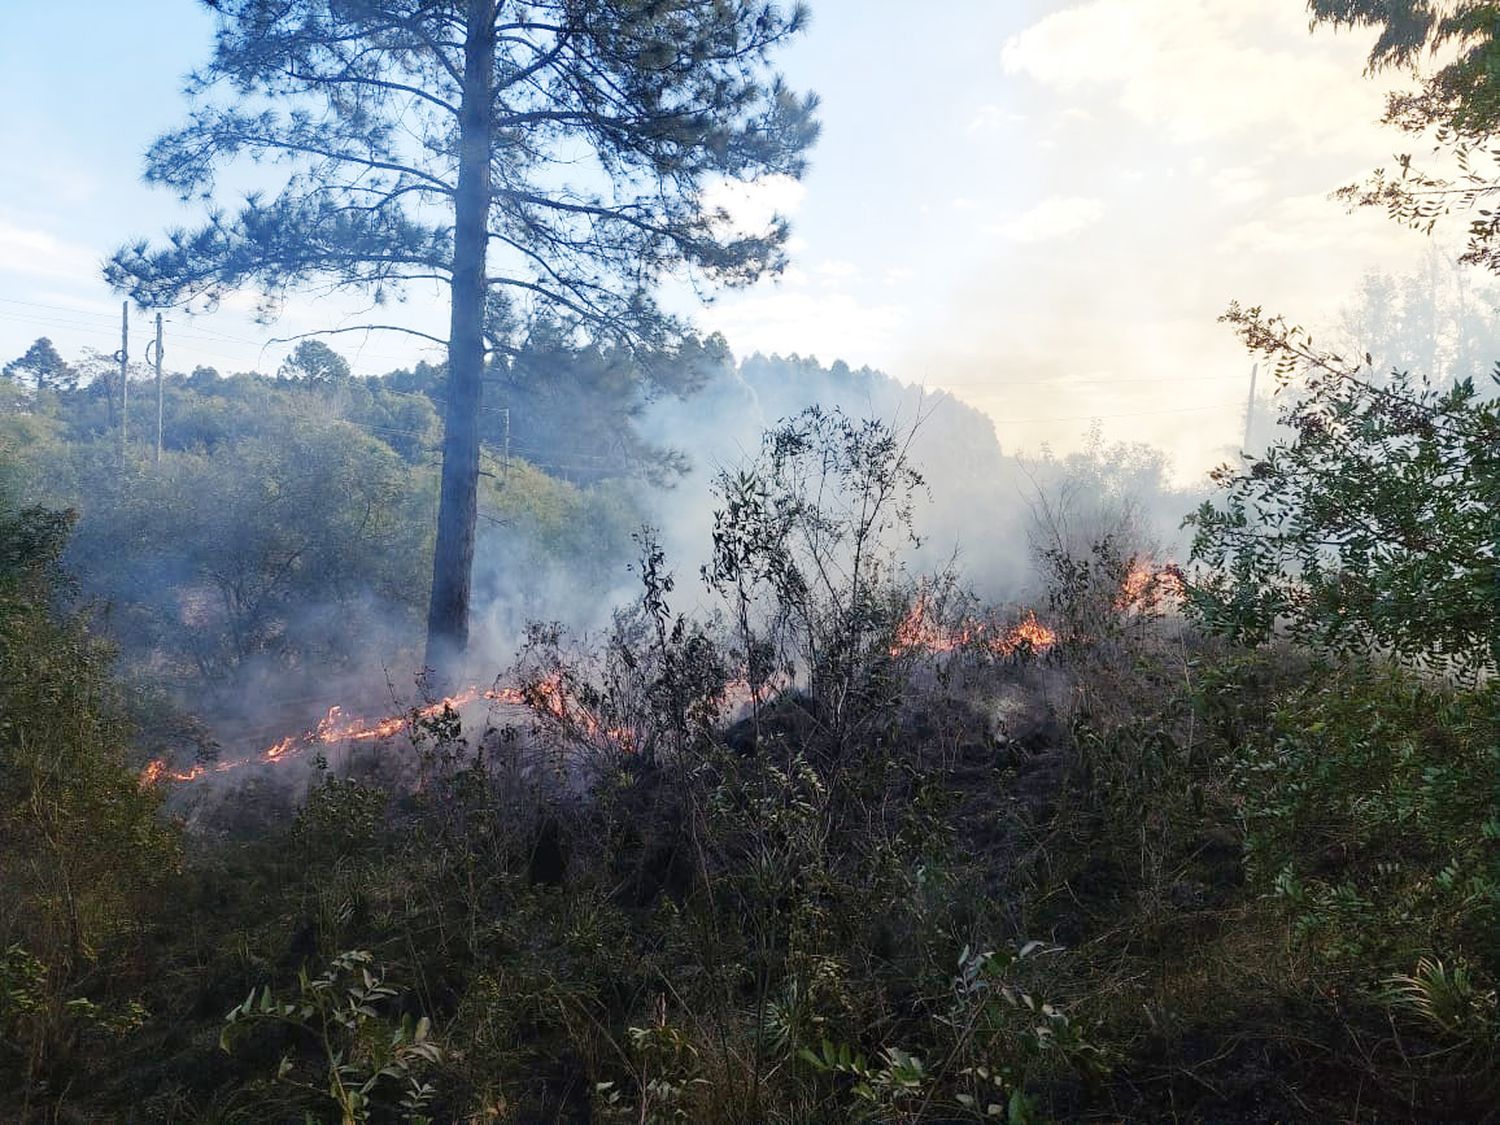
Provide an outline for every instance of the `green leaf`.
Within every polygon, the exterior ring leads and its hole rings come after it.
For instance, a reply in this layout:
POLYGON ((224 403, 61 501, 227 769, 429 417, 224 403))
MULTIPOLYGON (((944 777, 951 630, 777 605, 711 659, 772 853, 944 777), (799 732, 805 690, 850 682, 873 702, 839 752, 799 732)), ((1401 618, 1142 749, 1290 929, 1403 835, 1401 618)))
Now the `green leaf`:
POLYGON ((827 1072, 829 1067, 822 1058, 807 1047, 802 1047, 797 1051, 798 1057, 821 1072, 827 1072))

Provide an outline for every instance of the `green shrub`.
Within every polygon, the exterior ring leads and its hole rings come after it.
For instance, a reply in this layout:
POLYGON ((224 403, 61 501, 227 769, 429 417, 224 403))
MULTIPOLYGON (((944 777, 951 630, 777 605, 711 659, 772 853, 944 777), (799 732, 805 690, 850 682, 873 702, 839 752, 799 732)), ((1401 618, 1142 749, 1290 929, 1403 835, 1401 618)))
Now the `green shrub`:
POLYGON ((435 1091, 420 1075, 443 1058, 442 1050, 430 1036, 430 1020, 409 1015, 390 1016, 381 1012, 401 998, 401 992, 386 981, 386 971, 368 951, 349 951, 334 958, 328 970, 316 977, 300 970, 296 996, 277 997, 268 986, 254 991, 226 1015, 219 1043, 226 1052, 253 1025, 277 1025, 316 1043, 316 1059, 305 1063, 294 1050, 283 1053, 275 1073, 275 1086, 287 1096, 272 1103, 311 1112, 313 1107, 335 1112, 342 1125, 365 1121, 378 1114, 418 1123, 432 1120, 424 1114, 435 1091))
POLYGON ((1368 986, 1414 966, 1422 956, 1468 955, 1491 981, 1500 967, 1500 721, 1496 687, 1462 691, 1430 684, 1411 674, 1388 669, 1333 667, 1277 700, 1266 729, 1245 741, 1233 764, 1233 782, 1242 804, 1250 876, 1282 903, 1296 939, 1325 965, 1368 986))
MULTIPOLYGON (((0 948, 5 950, 0 975, 0 1091, 14 1090, 24 1101, 70 1085, 92 1061, 79 1045, 87 1034, 128 1035, 141 1021, 127 967, 144 931, 156 891, 178 866, 178 832, 157 818, 159 799, 126 764, 126 724, 111 676, 111 652, 86 629, 83 617, 60 608, 68 585, 59 564, 73 516, 34 507, 17 512, 0 506, 0 740, 0 948)), ((0 1117, 6 1113, 6 1096, 0 1093, 0 1117)))

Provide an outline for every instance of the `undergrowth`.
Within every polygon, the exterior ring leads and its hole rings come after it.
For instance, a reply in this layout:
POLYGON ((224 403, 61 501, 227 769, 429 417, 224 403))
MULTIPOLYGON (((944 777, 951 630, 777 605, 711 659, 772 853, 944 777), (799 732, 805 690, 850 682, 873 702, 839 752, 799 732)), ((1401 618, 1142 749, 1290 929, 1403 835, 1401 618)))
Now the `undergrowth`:
POLYGON ((8 644, 31 644, 4 722, 6 869, 29 873, 0 916, 0 1116, 27 1121, 811 1121, 1483 1119, 1496 1101, 1500 777, 1494 687, 1457 687, 1376 660, 1235 647, 1203 634, 1179 613, 1170 582, 1113 534, 1051 559, 1057 644, 1003 646, 950 579, 912 580, 894 564, 887 540, 905 528, 905 495, 920 484, 888 433, 816 414, 769 441, 764 459, 721 485, 715 561, 701 576, 725 611, 715 620, 673 613, 674 574, 651 533, 641 535, 641 599, 592 647, 539 627, 520 662, 539 706, 526 728, 414 711, 405 759, 363 758, 321 772, 295 809, 280 789, 253 777, 187 827, 165 821, 126 763, 104 655, 54 605, 60 525, 29 514, 37 545, 0 588, 8 644), (83 764, 74 784, 48 789, 36 738, 46 730, 83 764), (56 831, 82 840, 91 817, 106 834, 57 865, 56 831))

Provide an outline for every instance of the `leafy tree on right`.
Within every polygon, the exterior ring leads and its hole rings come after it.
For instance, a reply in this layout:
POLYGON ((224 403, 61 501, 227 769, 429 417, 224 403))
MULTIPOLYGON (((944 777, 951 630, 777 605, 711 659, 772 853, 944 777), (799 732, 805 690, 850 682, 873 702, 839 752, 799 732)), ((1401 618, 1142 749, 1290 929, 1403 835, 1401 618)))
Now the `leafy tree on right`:
MULTIPOLYGON (((1214 474, 1224 493, 1188 518, 1195 530, 1194 559, 1206 566, 1192 592, 1192 604, 1206 624, 1243 640, 1264 640, 1279 634, 1322 650, 1383 652, 1471 676, 1500 667, 1500 406, 1469 371, 1447 384, 1399 368, 1378 376, 1372 355, 1340 355, 1317 347, 1309 335, 1278 317, 1233 305, 1225 316, 1251 351, 1274 362, 1284 435, 1261 455, 1214 474)), ((1411 134, 1432 132, 1458 163, 1455 179, 1416 171, 1409 156, 1400 156, 1395 174, 1378 169, 1366 185, 1338 193, 1351 204, 1385 206, 1393 218, 1428 231, 1454 209, 1474 209, 1465 261, 1500 273, 1500 216, 1480 204, 1500 191, 1500 166, 1479 172, 1480 158, 1500 163, 1500 152, 1483 148, 1500 128, 1500 25, 1494 5, 1473 0, 1311 0, 1314 24, 1381 30, 1369 58, 1370 70, 1392 67, 1415 70, 1424 53, 1444 52, 1443 62, 1421 77, 1417 90, 1397 90, 1389 96, 1386 121, 1411 134)))
POLYGON ((1263 641, 1281 632, 1319 649, 1338 651, 1381 649, 1414 660, 1472 674, 1495 666, 1500 573, 1495 549, 1500 523, 1500 402, 1484 396, 1470 377, 1443 388, 1399 370, 1380 382, 1366 376, 1362 357, 1351 360, 1320 350, 1304 332, 1260 311, 1235 306, 1225 315, 1250 349, 1272 360, 1282 393, 1280 419, 1287 436, 1236 470, 1225 465, 1214 474, 1224 493, 1188 518, 1195 532, 1194 558, 1208 568, 1192 589, 1192 604, 1205 623, 1242 641, 1263 641))
POLYGON ((1390 69, 1410 71, 1418 80, 1416 88, 1393 91, 1388 96, 1385 122, 1415 137, 1431 132, 1439 150, 1453 159, 1455 173, 1420 171, 1410 154, 1397 155, 1395 169, 1377 168, 1365 184, 1345 187, 1337 194, 1352 206, 1381 206, 1397 221, 1430 232, 1439 220, 1457 211, 1473 211, 1465 260, 1500 272, 1500 213, 1482 204, 1500 194, 1500 151, 1485 147, 1500 128, 1500 22, 1494 4, 1478 0, 1308 0, 1314 23, 1340 28, 1376 28, 1381 32, 1368 58, 1368 72, 1390 69), (1426 73, 1418 69, 1424 55, 1436 57, 1441 50, 1443 61, 1426 73))

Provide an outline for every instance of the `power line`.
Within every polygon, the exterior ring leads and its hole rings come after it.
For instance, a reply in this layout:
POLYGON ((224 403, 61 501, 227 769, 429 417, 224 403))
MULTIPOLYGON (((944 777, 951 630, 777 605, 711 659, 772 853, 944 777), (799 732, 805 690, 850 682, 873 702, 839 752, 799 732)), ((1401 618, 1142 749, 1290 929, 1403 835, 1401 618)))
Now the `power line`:
MULTIPOLYGON (((75 307, 0 297, 0 303, 46 310, 52 313, 64 313, 65 318, 54 315, 45 316, 0 310, 0 317, 25 323, 35 323, 55 327, 89 329, 96 326, 76 318, 93 318, 101 323, 114 321, 113 315, 75 307)), ((216 341, 240 343, 261 350, 274 345, 266 340, 258 340, 205 327, 200 323, 190 321, 186 323, 173 323, 174 334, 216 341)), ((391 353, 367 352, 362 345, 358 350, 359 356, 394 362, 405 362, 411 357, 391 353)))
POLYGON ((1002 378, 970 380, 954 380, 938 379, 927 385, 934 389, 941 390, 951 387, 982 386, 1046 386, 1061 390, 1076 386, 1121 385, 1143 383, 1226 382, 1239 380, 1239 375, 1215 376, 1171 376, 1094 379, 1089 380, 1073 378, 1016 380, 1002 378))
POLYGON ((102 333, 109 332, 106 322, 86 323, 75 321, 67 321, 57 318, 36 316, 32 314, 18 313, 0 310, 0 318, 26 324, 37 325, 42 327, 63 328, 102 333))
MULTIPOLYGON (((914 386, 927 386, 940 391, 951 388, 974 387, 1001 388, 1027 386, 1045 386, 1064 391, 1072 387, 1133 385, 1138 384, 1222 383, 1240 380, 1240 375, 1213 375, 1209 376, 1166 376, 1084 379, 1014 379, 1003 377, 976 379, 938 379, 929 384, 910 384, 914 386)), ((193 324, 174 324, 174 335, 217 341, 241 343, 262 350, 270 344, 193 324)), ((0 297, 0 302, 66 313, 74 317, 94 317, 103 322, 113 322, 114 315, 47 303, 0 297)), ((21 322, 45 323, 61 327, 90 328, 95 327, 79 321, 53 317, 46 318, 0 310, 0 317, 21 322)), ((403 363, 410 358, 389 353, 371 353, 361 348, 358 354, 363 357, 403 363)), ((243 362, 243 358, 195 349, 207 357, 229 362, 243 362)), ((397 394, 417 394, 391 390, 397 394)), ((1112 415, 1111 417, 1124 417, 1133 415, 1112 415)))
MULTIPOLYGON (((1225 382, 1241 378, 1233 376, 1158 377, 1136 377, 1120 379, 1041 379, 1019 380, 1004 378, 968 380, 940 380, 931 385, 938 390, 957 387, 1047 386, 1061 391, 1071 387, 1194 382, 1225 382)), ((996 425, 1038 424, 1198 413, 1230 408, 1232 402, 1197 407, 1112 413, 1101 413, 1039 418, 992 418, 996 425)), ((193 325, 173 328, 178 335, 195 335, 211 341, 236 342, 264 349, 263 343, 193 325)), ((52 304, 0 297, 0 302, 67 313, 71 316, 97 317, 103 320, 113 320, 109 315, 52 304)), ((61 326, 92 329, 96 326, 55 318, 48 318, 0 310, 0 318, 26 322, 53 323, 61 326)), ((437 404, 444 403, 442 397, 381 387, 385 393, 417 398, 425 398, 437 404)), ((204 357, 232 363, 243 362, 242 357, 232 357, 222 353, 195 349, 204 357)), ((580 465, 563 466, 532 461, 535 466, 573 471, 591 471, 580 465)), ((605 455, 580 453, 574 457, 610 464, 616 459, 605 455)), ((372 358, 400 361, 402 357, 360 351, 372 358)), ((486 413, 504 414, 506 408, 480 407, 486 413)), ((416 433, 385 428, 386 432, 416 437, 416 433)), ((515 450, 523 455, 543 452, 516 446, 515 450)))
POLYGON ((84 309, 73 306, 52 304, 5 297, 0 297, 0 303, 14 304, 28 307, 62 311, 106 319, 113 319, 113 314, 100 310, 84 309))
POLYGON ((1006 419, 996 418, 991 420, 996 424, 1032 424, 1058 422, 1099 420, 1103 421, 1123 418, 1205 412, 1226 409, 1238 405, 1235 403, 1222 403, 1196 407, 1109 414, 1097 413, 1082 415, 1046 418, 1006 419))

